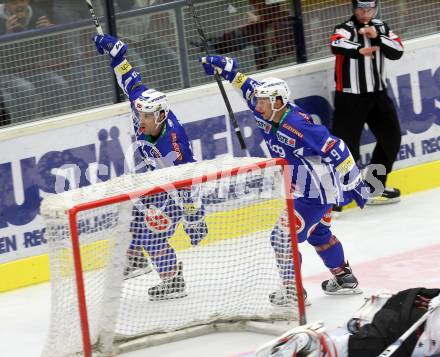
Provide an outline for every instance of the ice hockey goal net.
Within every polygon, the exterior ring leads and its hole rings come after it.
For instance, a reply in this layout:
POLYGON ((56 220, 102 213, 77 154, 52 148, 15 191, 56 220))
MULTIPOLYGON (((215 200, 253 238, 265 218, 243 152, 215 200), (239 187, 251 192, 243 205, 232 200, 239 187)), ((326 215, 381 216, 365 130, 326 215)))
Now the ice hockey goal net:
MULTIPOLYGON (((298 251, 294 226, 293 201, 290 191, 290 173, 283 159, 227 158, 187 164, 140 174, 126 175, 104 182, 50 196, 42 202, 41 213, 45 221, 51 268, 51 282, 52 296, 50 332, 43 353, 44 357, 80 355, 90 357, 96 350, 101 355, 113 355, 122 351, 207 333, 215 329, 250 329, 274 325, 276 320, 285 321, 289 324, 304 323, 305 319, 298 251), (166 218, 150 210, 151 206, 138 204, 145 198, 167 195, 175 200, 175 206, 181 209, 186 203, 179 202, 179 193, 182 189, 190 193, 195 206, 202 207, 208 234, 197 244, 192 244, 181 220, 171 238, 166 240, 174 251, 185 283, 185 295, 174 299, 152 300, 148 297, 150 289, 161 284, 156 263, 152 265, 147 253, 153 244, 165 244, 162 239, 143 240, 137 254, 152 266, 151 271, 140 269, 140 275, 127 278, 126 274, 132 261, 134 207, 141 212, 141 221, 150 222, 154 214, 156 232, 167 229, 166 218), (282 283, 271 241, 278 239, 272 229, 281 218, 292 239, 285 263, 295 267, 296 295, 290 306, 275 306, 269 302, 269 295, 281 287, 282 283)), ((160 246, 154 252, 165 254, 160 246)))

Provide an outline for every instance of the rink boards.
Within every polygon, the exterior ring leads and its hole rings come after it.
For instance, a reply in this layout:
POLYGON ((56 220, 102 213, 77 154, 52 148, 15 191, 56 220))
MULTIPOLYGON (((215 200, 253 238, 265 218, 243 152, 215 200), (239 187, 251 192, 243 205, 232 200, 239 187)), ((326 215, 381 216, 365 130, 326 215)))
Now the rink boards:
MULTIPOLYGON (((60 175, 68 175, 68 169, 60 166, 69 165, 74 161, 93 170, 98 165, 109 165, 112 177, 123 174, 123 161, 131 142, 131 126, 126 102, 111 106, 0 130, 0 151, 2 155, 0 169, 0 292, 49 280, 48 258, 44 235, 44 224, 38 213, 39 203, 42 198, 53 193, 53 184, 60 175)), ((395 167, 388 184, 399 188, 405 194, 440 186, 440 118, 438 104, 439 85, 436 80, 440 71, 439 64, 431 59, 440 57, 440 35, 405 42, 406 53, 396 66, 388 66, 389 92, 397 107, 402 126, 402 143, 395 167)), ((221 102, 217 86, 213 84, 169 94, 173 110, 185 126, 197 159, 205 160, 227 154, 238 156, 244 155, 230 125, 228 116, 221 102)), ((313 114, 314 118, 326 124, 331 116, 331 99, 333 87, 333 57, 256 75, 257 80, 271 75, 284 78, 292 88, 297 103, 313 114)), ((267 156, 267 150, 258 133, 252 117, 239 96, 230 86, 225 85, 238 121, 242 127, 249 153, 253 156, 267 156)), ((363 163, 367 162, 374 144, 367 132, 361 151, 361 159, 363 163)))

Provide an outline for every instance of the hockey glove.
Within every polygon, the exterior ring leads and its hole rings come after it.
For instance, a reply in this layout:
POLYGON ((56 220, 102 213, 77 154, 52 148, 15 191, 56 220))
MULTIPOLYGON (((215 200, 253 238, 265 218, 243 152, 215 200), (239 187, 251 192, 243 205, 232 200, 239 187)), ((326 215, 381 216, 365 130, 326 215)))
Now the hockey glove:
POLYGON ((203 238, 205 238, 208 233, 208 229, 205 220, 202 218, 201 220, 192 222, 188 221, 184 219, 184 229, 185 233, 189 236, 191 243, 192 246, 196 246, 200 243, 203 238))
POLYGON ((369 188, 363 180, 360 172, 345 142, 334 137, 330 136, 326 141, 325 144, 333 142, 335 143, 328 149, 330 159, 334 162, 337 177, 340 181, 341 187, 344 195, 344 199, 340 206, 345 206, 354 200, 360 208, 363 208, 369 197, 369 188))
POLYGON ((206 75, 214 75, 216 70, 222 77, 230 82, 232 82, 238 72, 236 70, 238 66, 237 60, 233 58, 221 56, 208 56, 206 57, 199 58, 199 62, 201 62, 205 71, 206 75))
POLYGON ((194 246, 198 245, 203 238, 208 234, 208 229, 205 220, 205 211, 203 207, 200 202, 196 202, 196 198, 199 193, 197 189, 189 190, 191 189, 182 189, 178 191, 182 203, 183 213, 183 225, 185 233, 189 236, 191 241, 191 245, 194 246))
POLYGON ((122 57, 126 53, 128 46, 124 43, 118 39, 111 36, 107 34, 102 35, 98 35, 94 36, 93 40, 94 40, 97 51, 101 54, 108 53, 110 57, 114 59, 122 57))
POLYGON ((345 190, 343 186, 344 194, 344 202, 340 205, 344 206, 348 204, 353 200, 355 201, 357 205, 361 208, 364 208, 365 205, 368 200, 369 196, 370 189, 368 186, 362 179, 359 174, 359 177, 358 182, 353 186, 355 187, 348 189, 350 190, 345 190))

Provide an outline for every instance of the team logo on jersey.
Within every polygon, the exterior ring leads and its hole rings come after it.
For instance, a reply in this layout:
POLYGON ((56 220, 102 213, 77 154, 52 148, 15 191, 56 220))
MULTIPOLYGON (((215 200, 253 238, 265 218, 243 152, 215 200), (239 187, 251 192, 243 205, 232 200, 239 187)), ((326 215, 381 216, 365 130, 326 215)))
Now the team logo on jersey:
POLYGON ((261 119, 256 117, 255 119, 256 119, 257 126, 265 132, 266 134, 270 132, 271 128, 271 124, 268 123, 261 119))
POLYGON ((281 132, 277 132, 277 139, 282 143, 289 146, 294 147, 295 147, 296 141, 295 139, 290 137, 285 134, 284 134, 281 132))
POLYGON ((337 140, 331 137, 328 137, 328 138, 324 144, 321 149, 322 152, 326 154, 327 153, 332 149, 335 144, 336 144, 337 140))
MULTIPOLYGON (((283 232, 288 233, 290 233, 289 226, 289 222, 286 210, 284 210, 279 220, 279 226, 283 232)), ((295 223, 296 233, 298 234, 302 232, 304 230, 305 226, 305 222, 302 216, 296 211, 295 212, 295 223)))
POLYGON ((276 144, 272 144, 272 142, 273 141, 269 140, 268 145, 271 151, 275 153, 277 156, 278 157, 285 158, 286 154, 284 148, 281 146, 276 144))
POLYGON ((282 127, 291 132, 297 136, 301 139, 304 137, 303 133, 302 133, 298 130, 289 124, 288 123, 284 123, 282 126, 282 127))
POLYGON ((172 219, 165 213, 160 209, 154 205, 150 205, 148 209, 145 212, 145 223, 148 228, 155 233, 165 232, 169 231, 172 225, 172 219))

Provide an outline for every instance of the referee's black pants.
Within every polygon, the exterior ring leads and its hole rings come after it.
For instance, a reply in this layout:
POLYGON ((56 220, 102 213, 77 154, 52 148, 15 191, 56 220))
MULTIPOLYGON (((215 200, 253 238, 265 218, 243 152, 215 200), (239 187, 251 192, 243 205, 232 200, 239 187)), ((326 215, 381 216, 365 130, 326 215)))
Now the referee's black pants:
POLYGON ((333 123, 332 133, 336 136, 344 140, 348 146, 355 160, 359 159, 360 140, 364 124, 367 123, 370 129, 376 138, 377 142, 373 152, 370 164, 379 164, 385 166, 385 175, 379 175, 368 170, 366 180, 370 182, 368 175, 372 174, 385 186, 387 175, 392 171, 392 167, 400 148, 401 138, 400 126, 396 110, 393 103, 385 91, 363 94, 355 94, 339 92, 335 92, 335 109, 333 123))

